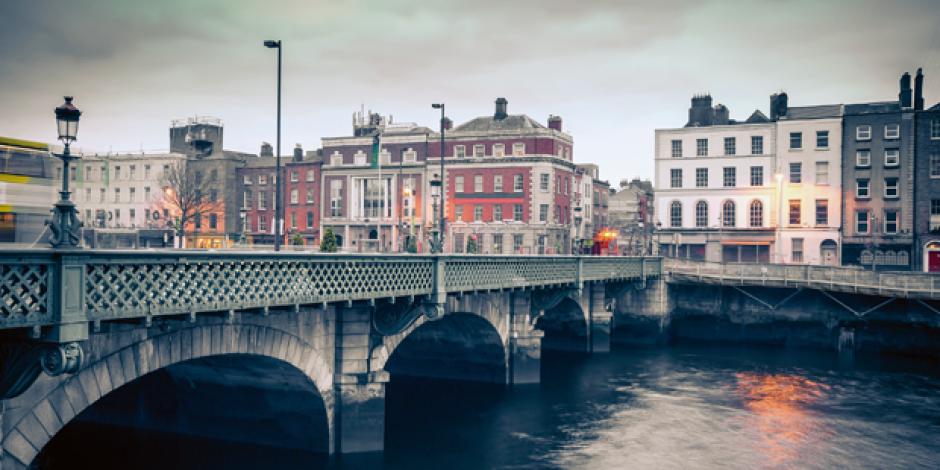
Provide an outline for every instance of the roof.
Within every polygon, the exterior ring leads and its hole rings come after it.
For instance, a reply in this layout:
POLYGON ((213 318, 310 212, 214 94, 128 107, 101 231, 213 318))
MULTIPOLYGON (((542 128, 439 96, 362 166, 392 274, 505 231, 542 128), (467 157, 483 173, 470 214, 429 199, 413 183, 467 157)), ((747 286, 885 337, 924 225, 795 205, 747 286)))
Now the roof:
POLYGON ((865 103, 849 104, 845 105, 845 115, 871 114, 880 113, 900 112, 900 103, 897 101, 889 101, 885 102, 877 102, 865 103))
POLYGON ((748 123, 765 123, 771 121, 759 110, 755 110, 751 115, 745 122, 748 123))
POLYGON ((790 120, 797 119, 815 119, 841 117, 843 114, 843 105, 838 104, 832 105, 822 105, 795 107, 788 107, 786 116, 781 119, 786 119, 790 120))
POLYGON ((929 111, 940 111, 940 102, 938 102, 938 103, 927 109, 929 111))
POLYGON ((498 131, 514 130, 535 129, 546 129, 548 128, 526 115, 510 115, 502 119, 497 120, 492 116, 485 116, 479 117, 458 126, 453 130, 459 132, 475 132, 498 131))

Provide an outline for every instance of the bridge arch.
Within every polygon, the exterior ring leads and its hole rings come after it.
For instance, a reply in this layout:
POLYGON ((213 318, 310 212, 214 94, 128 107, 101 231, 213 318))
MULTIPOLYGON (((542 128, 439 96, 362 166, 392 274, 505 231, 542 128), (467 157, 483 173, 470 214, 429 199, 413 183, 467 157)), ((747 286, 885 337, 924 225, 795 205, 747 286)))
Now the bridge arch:
POLYGON ((300 337, 276 328, 252 324, 226 324, 198 325, 144 338, 134 343, 109 350, 91 350, 88 356, 91 360, 77 373, 52 384, 45 395, 37 399, 30 409, 19 414, 18 421, 10 426, 3 437, 3 468, 26 468, 54 437, 80 414, 111 394, 156 372, 195 362, 224 358, 252 357, 286 365, 308 381, 322 400, 328 441, 325 450, 332 448, 333 411, 332 370, 321 351, 300 337))
POLYGON ((580 304, 575 300, 569 297, 564 297, 554 306, 546 310, 536 319, 534 327, 544 332, 541 345, 542 349, 579 352, 586 352, 588 348, 588 316, 580 304))

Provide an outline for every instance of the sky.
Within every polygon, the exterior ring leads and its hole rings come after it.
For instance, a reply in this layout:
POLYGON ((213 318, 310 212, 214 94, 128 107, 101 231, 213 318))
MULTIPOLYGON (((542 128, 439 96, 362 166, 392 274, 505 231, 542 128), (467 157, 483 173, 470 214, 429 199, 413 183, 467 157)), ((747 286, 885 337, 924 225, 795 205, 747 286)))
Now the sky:
POLYGON ((350 135, 352 113, 363 107, 401 121, 436 127, 438 113, 429 104, 444 101, 455 124, 492 113, 496 97, 507 97, 509 114, 526 114, 544 124, 550 113, 563 117, 565 130, 574 137, 574 161, 599 163, 602 177, 615 184, 623 178, 652 177, 654 129, 684 126, 692 94, 708 93, 730 108, 732 118, 743 120, 756 108, 768 114, 769 94, 786 90, 791 106, 898 99, 898 78, 923 66, 927 107, 940 100, 940 1, 794 0, 713 1, 521 0, 265 0, 1 0, 0 9, 0 135, 50 142, 56 138, 53 110, 68 93, 83 112, 77 147, 86 152, 166 150, 170 120, 200 115, 220 117, 225 123, 224 148, 257 153, 262 141, 275 142, 276 52, 261 45, 266 38, 283 40, 283 155, 299 142, 307 150, 320 147, 320 137, 350 135))

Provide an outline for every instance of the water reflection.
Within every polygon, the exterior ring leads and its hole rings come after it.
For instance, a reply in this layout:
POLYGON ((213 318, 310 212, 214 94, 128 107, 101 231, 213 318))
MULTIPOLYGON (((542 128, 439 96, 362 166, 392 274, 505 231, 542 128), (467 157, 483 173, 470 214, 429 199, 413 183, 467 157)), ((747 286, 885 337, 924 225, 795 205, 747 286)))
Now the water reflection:
POLYGON ((810 405, 819 402, 829 388, 827 385, 794 374, 771 374, 752 372, 740 372, 735 374, 737 394, 742 398, 745 408, 751 412, 747 419, 748 423, 758 435, 764 448, 768 463, 775 466, 795 463, 806 444, 813 442, 817 443, 827 432, 812 415, 810 405))

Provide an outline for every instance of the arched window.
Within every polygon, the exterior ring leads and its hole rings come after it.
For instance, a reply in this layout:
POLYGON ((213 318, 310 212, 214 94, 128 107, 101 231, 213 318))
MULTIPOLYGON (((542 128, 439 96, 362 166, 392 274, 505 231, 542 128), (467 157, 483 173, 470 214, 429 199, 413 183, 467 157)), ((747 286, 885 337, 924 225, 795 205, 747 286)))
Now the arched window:
POLYGON ((682 223, 682 204, 678 201, 673 201, 670 206, 670 227, 681 227, 682 223))
POLYGON ((763 203, 759 200, 755 200, 751 202, 749 209, 749 223, 750 227, 763 227, 763 203))
POLYGON ((734 201, 728 200, 722 204, 722 227, 735 227, 736 210, 734 201))
POLYGON ((708 205, 706 201, 697 201, 695 208, 695 223, 696 227, 708 227, 708 205))

